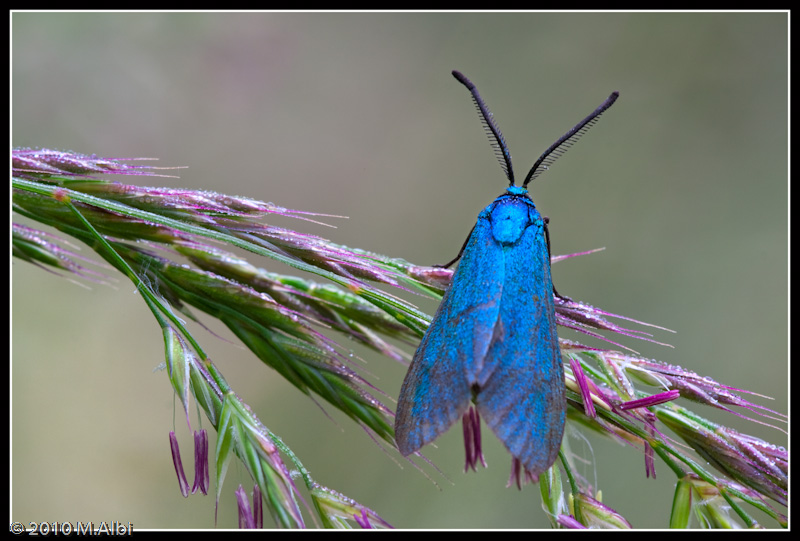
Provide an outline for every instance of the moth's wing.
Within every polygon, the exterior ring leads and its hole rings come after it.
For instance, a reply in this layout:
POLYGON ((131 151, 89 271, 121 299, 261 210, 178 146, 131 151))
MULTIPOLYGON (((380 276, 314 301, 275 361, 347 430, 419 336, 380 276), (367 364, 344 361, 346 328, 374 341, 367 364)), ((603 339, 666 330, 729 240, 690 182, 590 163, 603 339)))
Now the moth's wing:
POLYGON ((489 347, 500 308, 504 270, 503 266, 502 249, 492 238, 490 225, 482 212, 466 246, 452 282, 414 356, 400 391, 395 422, 395 437, 399 451, 407 456, 433 440, 445 431, 465 413, 472 397, 470 374, 474 373, 474 366, 481 363, 489 347))
MULTIPOLYGON (((513 456, 535 477, 551 466, 556 459, 562 440, 566 414, 566 403, 563 367, 558 344, 548 249, 542 227, 529 226, 518 244, 505 250, 502 298, 495 336, 484 361, 486 367, 477 383, 479 390, 475 401, 480 415, 513 456)), ((540 224, 541 219, 536 212, 536 225, 540 224)))

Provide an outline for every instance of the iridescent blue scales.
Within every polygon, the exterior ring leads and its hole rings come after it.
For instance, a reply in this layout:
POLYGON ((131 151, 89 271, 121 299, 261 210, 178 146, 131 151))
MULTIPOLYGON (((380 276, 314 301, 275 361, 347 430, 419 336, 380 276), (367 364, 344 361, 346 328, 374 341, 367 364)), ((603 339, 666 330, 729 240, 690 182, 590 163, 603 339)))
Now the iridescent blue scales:
POLYGON ((395 435, 398 448, 403 455, 412 454, 450 428, 474 403, 481 417, 510 452, 534 478, 551 466, 557 457, 563 436, 566 414, 564 374, 557 334, 547 225, 527 193, 527 183, 539 174, 538 168, 548 166, 585 132, 619 95, 615 92, 595 111, 556 142, 539 158, 521 187, 515 186, 510 154, 500 131, 474 85, 459 72, 452 74, 470 90, 485 129, 510 184, 507 191, 482 211, 460 255, 460 261, 452 282, 414 356, 400 392, 395 424, 395 435))

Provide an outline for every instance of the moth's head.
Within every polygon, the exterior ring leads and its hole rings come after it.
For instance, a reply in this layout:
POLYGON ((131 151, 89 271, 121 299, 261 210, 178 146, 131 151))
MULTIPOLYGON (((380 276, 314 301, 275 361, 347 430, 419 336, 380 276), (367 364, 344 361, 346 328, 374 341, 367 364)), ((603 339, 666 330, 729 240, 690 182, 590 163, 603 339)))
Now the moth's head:
POLYGON ((528 195, 528 191, 526 187, 511 185, 507 188, 506 193, 513 196, 519 196, 528 195))

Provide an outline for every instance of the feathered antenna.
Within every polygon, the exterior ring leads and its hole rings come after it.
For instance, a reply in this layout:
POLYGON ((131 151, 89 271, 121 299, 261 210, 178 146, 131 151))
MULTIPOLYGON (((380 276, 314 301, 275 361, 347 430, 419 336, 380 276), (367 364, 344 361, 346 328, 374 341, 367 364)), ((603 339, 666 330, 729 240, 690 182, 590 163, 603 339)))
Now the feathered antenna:
POLYGON ((495 122, 492 114, 482 99, 475 86, 470 80, 457 70, 452 71, 453 76, 469 90, 480 116, 484 129, 487 133, 496 156, 512 187, 515 184, 510 152, 501 133, 499 128, 495 122))
POLYGON ((613 105, 619 96, 619 92, 614 91, 597 109, 560 138, 543 153, 533 166, 523 182, 522 186, 526 188, 529 183, 550 167, 555 160, 566 152, 589 128, 595 124, 601 114, 613 105))

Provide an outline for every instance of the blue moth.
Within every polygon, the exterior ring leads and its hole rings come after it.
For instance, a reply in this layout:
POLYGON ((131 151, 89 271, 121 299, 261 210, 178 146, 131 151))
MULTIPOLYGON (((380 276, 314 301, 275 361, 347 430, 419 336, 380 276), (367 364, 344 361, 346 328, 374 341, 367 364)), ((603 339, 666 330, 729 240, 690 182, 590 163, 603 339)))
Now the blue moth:
POLYGON ((510 152, 496 123, 473 83, 457 70, 452 75, 469 90, 483 125, 509 183, 508 189, 478 215, 477 222, 458 256, 444 267, 459 261, 452 282, 414 356, 400 391, 395 423, 395 439, 400 452, 406 457, 434 440, 465 414, 472 402, 482 418, 508 450, 535 479, 555 462, 562 442, 566 413, 564 374, 557 333, 554 295, 558 296, 551 279, 548 221, 540 215, 528 194, 527 185, 544 171, 596 122, 600 115, 616 101, 618 93, 614 92, 593 112, 548 148, 535 163, 520 186, 515 185, 510 152))

